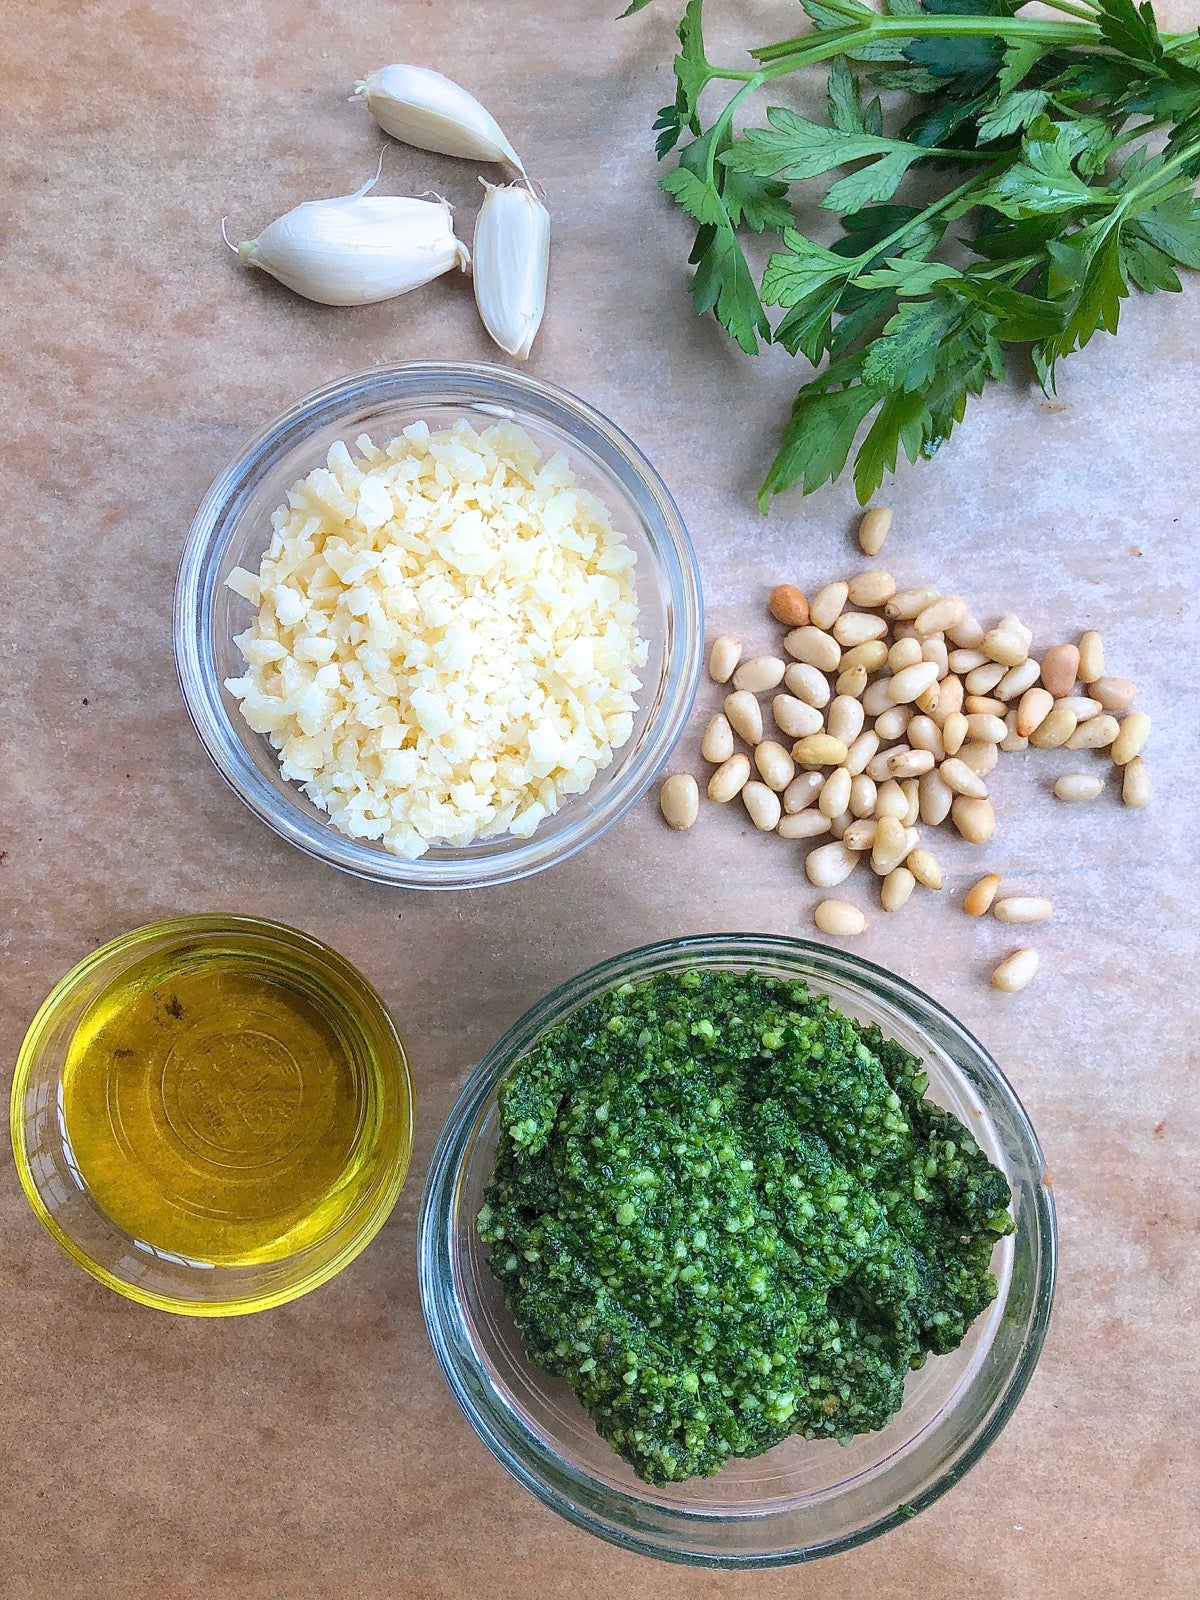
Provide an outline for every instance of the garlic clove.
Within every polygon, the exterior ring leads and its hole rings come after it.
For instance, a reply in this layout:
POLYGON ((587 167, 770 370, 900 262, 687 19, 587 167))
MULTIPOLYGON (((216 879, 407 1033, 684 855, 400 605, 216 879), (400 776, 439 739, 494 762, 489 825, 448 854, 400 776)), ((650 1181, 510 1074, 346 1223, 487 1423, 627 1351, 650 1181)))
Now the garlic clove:
POLYGON ((475 224, 473 279, 478 310, 490 336, 501 349, 521 360, 527 359, 544 313, 549 260, 550 218, 547 209, 526 186, 497 186, 484 183, 486 195, 475 224))
POLYGON ((507 164, 524 177, 525 167, 493 117, 468 91, 435 70, 395 63, 372 73, 356 85, 355 95, 363 99, 380 127, 394 138, 423 149, 453 156, 507 164))
POLYGON ((306 298, 328 305, 347 306, 372 303, 391 298, 423 285, 458 265, 464 272, 470 263, 469 251, 454 235, 451 208, 445 201, 369 195, 373 181, 351 195, 301 204, 270 224, 256 239, 244 241, 235 247, 240 258, 272 276, 306 298))

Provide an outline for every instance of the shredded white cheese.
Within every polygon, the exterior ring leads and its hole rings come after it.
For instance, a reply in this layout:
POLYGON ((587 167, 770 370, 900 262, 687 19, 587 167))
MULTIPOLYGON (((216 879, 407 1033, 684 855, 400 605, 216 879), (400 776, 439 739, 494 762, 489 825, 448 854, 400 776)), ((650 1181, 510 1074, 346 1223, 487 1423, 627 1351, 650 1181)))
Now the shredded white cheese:
POLYGON ((380 449, 365 434, 354 442, 357 455, 335 442, 327 462, 295 485, 273 517, 273 537, 257 575, 235 568, 226 583, 258 609, 251 626, 236 639, 248 670, 225 684, 252 730, 265 734, 280 755, 281 768, 343 832, 414 860, 435 844, 459 846, 505 833, 527 838, 567 795, 582 793, 631 735, 646 645, 638 636, 633 550, 615 529, 605 505, 579 484, 564 455, 544 459, 526 431, 507 421, 478 432, 464 420, 439 433, 418 422, 380 449))

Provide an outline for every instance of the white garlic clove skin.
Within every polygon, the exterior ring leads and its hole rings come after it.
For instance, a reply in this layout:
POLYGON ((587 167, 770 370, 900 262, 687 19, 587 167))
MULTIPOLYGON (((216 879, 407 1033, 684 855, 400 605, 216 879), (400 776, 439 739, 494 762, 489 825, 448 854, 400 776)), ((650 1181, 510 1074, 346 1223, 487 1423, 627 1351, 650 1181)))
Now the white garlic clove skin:
POLYGON ((356 85, 355 95, 363 99, 380 127, 398 140, 423 149, 452 156, 506 164, 524 177, 525 167, 494 118, 474 96, 447 77, 431 69, 395 63, 370 74, 356 85))
POLYGON ((486 196, 476 221, 473 244, 473 281, 477 305, 482 319, 494 342, 505 352, 523 361, 528 357, 544 313, 550 245, 550 218, 547 209, 528 188, 517 186, 494 186, 485 183, 486 196))
POLYGON ((447 202, 367 195, 369 185, 349 196, 303 203, 270 224, 257 238, 237 245, 237 255, 310 300, 334 306, 362 305, 392 298, 422 285, 457 266, 466 271, 470 253, 454 234, 451 209, 447 202))

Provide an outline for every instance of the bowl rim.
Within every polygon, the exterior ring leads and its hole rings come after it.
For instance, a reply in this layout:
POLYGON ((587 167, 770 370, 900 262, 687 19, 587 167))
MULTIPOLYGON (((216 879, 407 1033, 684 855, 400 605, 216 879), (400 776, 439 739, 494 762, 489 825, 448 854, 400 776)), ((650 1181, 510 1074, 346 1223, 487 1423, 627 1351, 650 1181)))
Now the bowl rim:
POLYGON ((338 1274, 372 1242, 394 1209, 410 1170, 415 1130, 415 1092, 409 1055, 388 1009, 375 987, 351 962, 322 940, 278 921, 239 914, 205 913, 162 919, 136 927, 105 942, 76 963, 57 981, 36 1011, 19 1047, 9 1099, 9 1130, 15 1165, 25 1198, 40 1224, 69 1258, 107 1288, 139 1304, 170 1313, 205 1318, 240 1316, 283 1305, 311 1292, 338 1274), (105 961, 151 939, 218 935, 232 930, 265 935, 319 961, 344 980, 391 1048, 402 1100, 398 1110, 397 1159, 389 1163, 387 1179, 361 1225, 342 1249, 319 1267, 283 1288, 247 1299, 218 1302, 196 1302, 148 1290, 115 1276, 83 1249, 46 1206, 31 1169, 24 1128, 24 1102, 29 1080, 48 1028, 79 987, 105 961))
MULTIPOLYGON (((698 561, 679 508, 656 468, 628 435, 596 407, 556 385, 490 362, 389 362, 329 382, 307 393, 258 430, 216 477, 203 497, 183 544, 175 585, 172 624, 174 661, 182 698, 198 739, 223 779, 250 811, 280 837, 313 858, 352 875, 392 887, 449 890, 512 882, 565 861, 617 823, 648 791, 686 724, 699 682, 703 642, 703 600, 698 561), (207 576, 237 521, 237 504, 263 473, 309 431, 333 422, 358 403, 389 396, 419 401, 421 386, 474 385, 477 391, 439 402, 520 410, 523 402, 548 408, 556 425, 571 434, 580 428, 620 460, 646 498, 639 515, 652 509, 655 540, 669 585, 674 628, 662 701, 640 754, 613 789, 600 813, 584 813, 562 840, 511 839, 511 846, 486 859, 448 857, 407 861, 342 834, 329 823, 316 827, 296 803, 292 785, 277 790, 245 755, 212 660, 199 613, 207 576)), ((603 773, 591 786, 603 794, 603 773)), ((580 447, 596 452, 585 438, 580 447)))
MULTIPOLYGON (((468 1076, 445 1120, 428 1167, 418 1222, 418 1281, 428 1338, 455 1400, 488 1450, 521 1485, 573 1524, 629 1551, 677 1564, 734 1570, 764 1569, 802 1563, 852 1549, 906 1522, 936 1501, 977 1463, 1006 1426, 1032 1377, 1048 1332, 1056 1285, 1058 1249, 1056 1211, 1040 1143, 1017 1093, 990 1053, 949 1010, 904 979, 867 959, 816 942, 782 936, 732 932, 658 940, 604 959, 563 982, 520 1015, 468 1076), (768 1552, 695 1550, 595 1513, 579 1490, 592 1484, 587 1474, 568 1468, 558 1474, 578 1491, 568 1494, 538 1468, 551 1454, 540 1442, 524 1436, 527 1455, 515 1454, 490 1416, 488 1402, 496 1405, 488 1379, 467 1360, 457 1361, 441 1319, 448 1299, 454 1311, 448 1237, 441 1237, 440 1223, 455 1216, 469 1133, 505 1074, 543 1031, 586 1000, 629 978, 636 965, 639 978, 651 975, 645 964, 659 956, 674 967, 689 959, 790 959, 816 964, 849 985, 877 989, 932 1019, 967 1049, 1012 1118, 1032 1167, 1043 1176, 1032 1188, 1032 1222, 1038 1257, 1030 1323, 1014 1364, 982 1424, 922 1492, 854 1530, 809 1544, 768 1552)), ((678 1529, 712 1525, 721 1514, 684 1508, 672 1510, 678 1529)), ((510 1424, 511 1433, 521 1434, 520 1424, 510 1424)))

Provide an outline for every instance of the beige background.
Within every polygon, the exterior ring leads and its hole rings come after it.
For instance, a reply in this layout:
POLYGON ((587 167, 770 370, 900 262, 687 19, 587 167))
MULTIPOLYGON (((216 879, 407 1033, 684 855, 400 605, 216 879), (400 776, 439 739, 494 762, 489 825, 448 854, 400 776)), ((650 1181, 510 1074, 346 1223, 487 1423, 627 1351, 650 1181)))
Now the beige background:
MULTIPOLYGON (((764 588, 786 577, 810 588, 855 565, 849 490, 785 501, 764 522, 751 500, 794 381, 782 351, 752 363, 691 314, 684 291, 688 225, 657 196, 648 123, 669 92, 674 3, 617 26, 615 0, 206 0, 8 0, 6 19, 0 435, 2 714, 0 1058, 8 1071, 26 1024, 52 982, 100 941, 163 914, 218 909, 265 912, 333 942, 381 988, 410 1043, 420 1094, 418 1145, 408 1190, 381 1238, 339 1279, 293 1307, 222 1325, 167 1318, 119 1300, 66 1263, 26 1211, 10 1162, 0 1170, 0 1594, 7 1600, 273 1600, 635 1597, 1054 1600, 1128 1594, 1170 1600, 1194 1593, 1196 1548, 1195 545, 1200 503, 1200 286, 1127 304, 1120 342, 1104 338, 1067 364, 1056 403, 1019 384, 988 396, 945 456, 899 480, 888 560, 902 583, 930 580, 1028 619, 1041 647, 1095 625, 1155 719, 1153 809, 1059 807, 1047 793, 1064 757, 1006 758, 996 783, 1003 826, 985 853, 946 842, 947 891, 873 924, 856 948, 922 985, 978 1032, 1009 1072, 1043 1137, 1060 1207, 1064 1271, 1045 1358, 1014 1421, 980 1466, 916 1523, 818 1567, 754 1576, 679 1571, 621 1554, 566 1525, 510 1481, 477 1442, 441 1382, 422 1327, 412 1258, 420 1183, 436 1133, 470 1064, 528 1004, 592 960, 655 937, 732 928, 808 934, 813 896, 794 849, 756 836, 733 807, 674 837, 648 803, 581 858, 521 885, 445 898, 386 892, 306 861, 244 812, 199 750, 176 692, 168 618, 179 546, 204 488, 246 435, 310 387, 384 359, 490 357, 464 281, 356 312, 313 307, 240 267, 219 242, 220 216, 245 237, 300 200, 353 189, 372 172, 381 139, 347 94, 360 72, 396 58, 441 66, 481 93, 546 187, 556 226, 551 309, 530 369, 587 396, 642 442, 677 495, 701 555, 712 631, 730 627, 765 645, 764 588), (985 972, 1013 940, 954 908, 983 864, 1057 900, 1036 985, 1017 1000, 989 991, 985 972)), ((390 146, 384 192, 441 188, 466 209, 477 195, 473 168, 390 146)), ((791 30, 800 14, 784 3, 757 5, 764 40, 791 30)), ((1200 22, 1195 0, 1160 7, 1179 27, 1200 22)))

